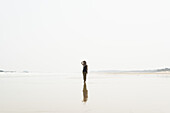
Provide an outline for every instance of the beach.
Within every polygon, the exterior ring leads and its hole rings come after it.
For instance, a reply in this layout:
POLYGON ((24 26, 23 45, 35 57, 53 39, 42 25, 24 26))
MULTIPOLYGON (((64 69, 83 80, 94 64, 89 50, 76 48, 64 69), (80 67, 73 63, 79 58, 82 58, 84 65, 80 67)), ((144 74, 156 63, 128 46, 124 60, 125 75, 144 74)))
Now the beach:
POLYGON ((104 73, 89 73, 87 76, 87 83, 84 85, 83 80, 82 73, 0 73, 0 113, 170 113, 170 75, 169 73, 152 73, 146 74, 142 73, 132 73, 134 74, 126 73, 118 74, 114 73, 110 74, 104 73))

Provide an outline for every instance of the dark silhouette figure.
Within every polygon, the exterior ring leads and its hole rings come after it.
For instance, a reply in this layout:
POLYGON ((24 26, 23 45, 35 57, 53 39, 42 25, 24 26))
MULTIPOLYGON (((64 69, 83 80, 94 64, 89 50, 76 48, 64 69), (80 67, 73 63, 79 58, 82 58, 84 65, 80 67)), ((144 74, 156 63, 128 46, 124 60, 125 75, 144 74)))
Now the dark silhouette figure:
POLYGON ((81 64, 83 65, 83 69, 82 74, 83 72, 83 76, 84 84, 86 82, 86 78, 88 71, 88 67, 86 61, 82 61, 81 64))
POLYGON ((86 83, 84 83, 83 90, 83 102, 87 102, 88 98, 88 92, 87 88, 86 83))

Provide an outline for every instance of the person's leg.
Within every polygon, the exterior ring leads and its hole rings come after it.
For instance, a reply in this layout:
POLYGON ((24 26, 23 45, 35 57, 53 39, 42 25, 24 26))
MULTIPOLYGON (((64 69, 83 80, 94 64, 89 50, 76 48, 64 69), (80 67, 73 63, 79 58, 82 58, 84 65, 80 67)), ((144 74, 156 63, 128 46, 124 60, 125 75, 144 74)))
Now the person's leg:
POLYGON ((88 73, 84 72, 83 73, 83 77, 85 83, 86 81, 86 74, 88 73))

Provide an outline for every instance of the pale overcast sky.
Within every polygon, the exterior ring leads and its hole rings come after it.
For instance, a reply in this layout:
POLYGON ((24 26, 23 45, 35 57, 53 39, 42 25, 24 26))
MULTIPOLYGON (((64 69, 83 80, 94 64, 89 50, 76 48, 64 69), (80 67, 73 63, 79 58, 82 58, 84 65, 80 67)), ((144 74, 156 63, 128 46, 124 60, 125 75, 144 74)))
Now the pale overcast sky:
POLYGON ((0 5, 0 69, 21 71, 26 70, 34 72, 78 72, 82 69, 80 62, 83 60, 87 60, 90 70, 120 70, 143 69, 150 69, 170 67, 170 4, 170 0, 1 0, 0 5))

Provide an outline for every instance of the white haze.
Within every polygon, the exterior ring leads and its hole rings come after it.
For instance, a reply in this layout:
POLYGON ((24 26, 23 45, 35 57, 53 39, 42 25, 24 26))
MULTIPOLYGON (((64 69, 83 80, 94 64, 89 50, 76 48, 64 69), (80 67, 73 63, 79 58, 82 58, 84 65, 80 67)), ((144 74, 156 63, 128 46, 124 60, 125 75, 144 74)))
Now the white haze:
POLYGON ((109 0, 26 0, 1 0, 0 5, 0 69, 21 71, 26 70, 34 72, 78 72, 82 69, 80 62, 86 59, 90 70, 121 69, 119 70, 138 69, 150 69, 170 67, 170 51, 169 53, 170 45, 170 6, 170 0, 121 0, 117 1, 109 0))

